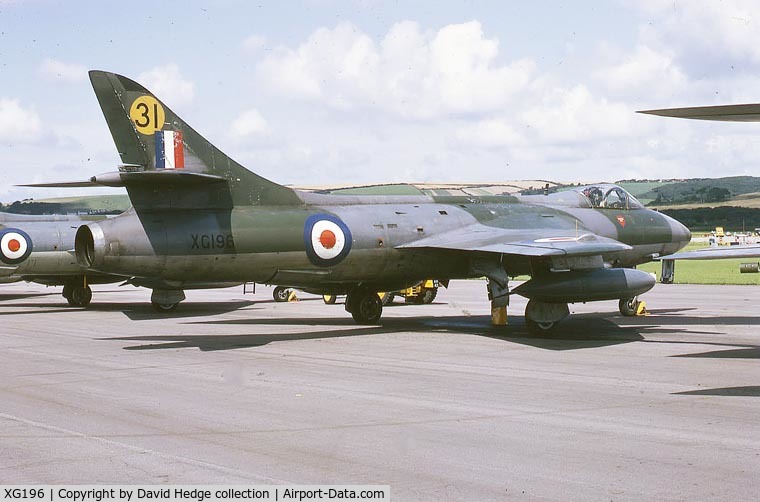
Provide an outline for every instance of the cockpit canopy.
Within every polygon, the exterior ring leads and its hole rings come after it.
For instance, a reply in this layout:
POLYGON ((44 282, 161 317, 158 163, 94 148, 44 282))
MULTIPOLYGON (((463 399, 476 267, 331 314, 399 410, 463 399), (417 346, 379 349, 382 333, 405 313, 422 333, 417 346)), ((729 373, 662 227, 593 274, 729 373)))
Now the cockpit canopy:
POLYGON ((643 208, 643 205, 633 196, 619 186, 612 184, 597 184, 593 185, 584 186, 572 189, 588 201, 589 207, 595 208, 618 209, 636 209, 643 208))

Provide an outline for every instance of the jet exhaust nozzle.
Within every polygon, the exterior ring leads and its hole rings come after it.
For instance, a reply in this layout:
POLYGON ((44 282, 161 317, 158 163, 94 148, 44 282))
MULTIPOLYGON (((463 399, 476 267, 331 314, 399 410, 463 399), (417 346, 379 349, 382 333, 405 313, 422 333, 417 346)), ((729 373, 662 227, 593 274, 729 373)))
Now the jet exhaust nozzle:
POLYGON ((104 235, 102 230, 97 223, 80 226, 75 237, 75 254, 78 264, 84 267, 90 268, 96 266, 102 262, 104 253, 105 243, 104 235))
POLYGON ((626 268, 609 269, 577 270, 565 272, 555 272, 531 279, 514 289, 513 292, 529 299, 550 303, 570 303, 631 298, 650 290, 656 282, 654 277, 648 273, 639 270, 626 268))

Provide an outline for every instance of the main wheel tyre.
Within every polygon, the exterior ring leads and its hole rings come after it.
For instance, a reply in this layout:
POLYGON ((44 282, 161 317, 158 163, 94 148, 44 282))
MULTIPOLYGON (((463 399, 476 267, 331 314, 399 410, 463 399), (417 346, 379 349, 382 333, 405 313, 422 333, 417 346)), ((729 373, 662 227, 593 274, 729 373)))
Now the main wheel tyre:
POLYGON ((436 288, 431 288, 429 289, 425 289, 421 296, 422 298, 422 303, 425 304, 431 304, 435 299, 436 298, 438 289, 436 288))
POLYGON ((68 294, 66 298, 69 305, 76 307, 86 307, 90 304, 92 297, 92 289, 88 286, 74 286, 69 289, 68 294))
POLYGON ((376 293, 367 292, 361 294, 361 296, 355 300, 351 314, 355 321, 360 324, 376 324, 379 320, 382 314, 382 302, 376 293))
POLYGON ((536 335, 545 335, 551 332, 555 329, 558 322, 554 321, 544 321, 546 322, 531 320, 533 319, 526 318, 526 325, 530 333, 536 335))
POLYGON ((634 297, 632 298, 624 298, 619 300, 619 309, 620 313, 624 316, 630 317, 636 315, 640 302, 634 297))
POLYGON ((273 297, 276 302, 287 302, 290 294, 290 289, 282 286, 276 286, 273 292, 273 297))
POLYGON ((177 309, 179 302, 173 303, 166 303, 152 302, 152 306, 155 311, 161 313, 168 313, 173 311, 177 309))
POLYGON ((337 300, 337 296, 335 295, 323 295, 323 300, 325 304, 331 304, 329 305, 335 304, 337 300))

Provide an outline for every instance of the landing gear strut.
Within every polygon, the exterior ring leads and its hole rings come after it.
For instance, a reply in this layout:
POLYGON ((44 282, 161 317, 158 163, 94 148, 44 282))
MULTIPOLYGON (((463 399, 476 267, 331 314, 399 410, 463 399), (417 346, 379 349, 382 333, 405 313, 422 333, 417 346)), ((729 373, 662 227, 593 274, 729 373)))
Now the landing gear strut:
POLYGON ((381 317, 383 308, 383 303, 377 293, 363 288, 356 288, 348 294, 345 305, 346 310, 351 313, 355 321, 360 324, 377 324, 381 317))

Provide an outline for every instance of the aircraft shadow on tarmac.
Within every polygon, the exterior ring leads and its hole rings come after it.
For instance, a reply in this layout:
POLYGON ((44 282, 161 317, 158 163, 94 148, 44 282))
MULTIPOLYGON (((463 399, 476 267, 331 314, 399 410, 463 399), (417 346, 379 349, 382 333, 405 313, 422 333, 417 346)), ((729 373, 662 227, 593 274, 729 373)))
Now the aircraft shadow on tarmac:
POLYGON ((272 333, 232 335, 155 335, 107 338, 102 340, 142 341, 151 343, 124 348, 128 350, 144 350, 189 347, 195 347, 204 351, 226 350, 262 346, 273 342, 335 338, 411 332, 427 335, 439 333, 449 333, 479 336, 528 345, 549 350, 568 350, 598 347, 645 340, 634 328, 621 328, 609 321, 601 319, 576 319, 563 323, 562 330, 539 337, 529 334, 523 321, 504 327, 490 327, 490 316, 457 316, 453 317, 419 317, 406 319, 392 318, 384 319, 381 326, 356 326, 352 319, 315 318, 232 319, 191 322, 186 324, 211 325, 228 325, 295 326, 299 325, 318 326, 353 326, 349 329, 327 330, 315 330, 290 333, 272 333), (590 329, 596 334, 590 336, 590 329))
MULTIPOLYGON (((523 317, 510 317, 510 325, 502 327, 491 327, 489 316, 460 316, 400 318, 385 318, 380 326, 356 326, 351 318, 259 318, 210 320, 187 322, 186 325, 317 326, 349 326, 348 329, 312 330, 289 333, 172 335, 153 335, 109 338, 103 339, 142 342, 149 342, 124 348, 128 350, 146 350, 176 348, 197 348, 203 351, 212 351, 259 347, 274 342, 323 339, 411 332, 426 335, 441 333, 470 335, 535 347, 540 349, 558 351, 588 349, 635 342, 719 346, 725 349, 718 352, 735 352, 758 355, 760 346, 754 346, 708 342, 696 340, 648 340, 644 335, 684 334, 682 329, 663 327, 663 325, 700 324, 685 315, 669 321, 664 317, 650 317, 647 324, 624 325, 609 319, 609 314, 578 314, 564 321, 555 332, 539 336, 528 333, 523 317)), ((717 331, 693 331, 689 334, 720 335, 717 331)), ((628 318, 617 317, 615 321, 625 322, 628 318)), ((701 357, 711 357, 709 352, 705 352, 701 357)), ((690 353, 675 357, 691 357, 690 353)))
MULTIPOLYGON (((736 348, 712 351, 696 353, 683 354, 671 356, 669 357, 688 358, 705 358, 728 359, 760 359, 760 346, 751 346, 747 345, 742 348, 736 348)), ((716 344, 718 346, 725 346, 725 344, 716 344)), ((737 347, 734 345, 730 345, 728 346, 737 347)))
POLYGON ((0 305, 2 302, 19 300, 32 298, 36 298, 48 296, 53 295, 58 295, 61 293, 55 292, 48 292, 44 293, 0 293, 0 305))
POLYGON ((71 307, 64 302, 58 307, 41 309, 38 303, 14 303, 0 313, 0 316, 9 315, 21 315, 26 314, 35 315, 51 313, 52 314, 64 312, 121 312, 132 321, 157 320, 171 318, 179 318, 218 315, 227 313, 247 307, 260 302, 248 301, 224 302, 200 302, 184 304, 177 311, 166 313, 155 312, 149 303, 139 303, 126 305, 122 303, 93 303, 86 307, 71 307), (15 310, 11 308, 22 308, 27 310, 15 310))

